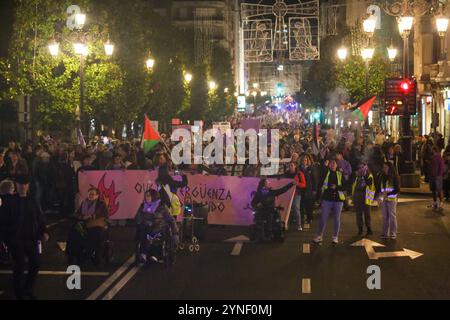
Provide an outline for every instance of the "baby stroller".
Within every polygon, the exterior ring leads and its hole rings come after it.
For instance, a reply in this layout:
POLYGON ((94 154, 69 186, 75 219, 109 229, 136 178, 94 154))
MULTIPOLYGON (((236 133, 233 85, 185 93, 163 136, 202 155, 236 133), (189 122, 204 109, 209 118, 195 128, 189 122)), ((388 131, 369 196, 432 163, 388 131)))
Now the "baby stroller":
POLYGON ((161 228, 151 225, 142 225, 138 227, 143 231, 139 232, 136 247, 136 264, 142 263, 146 264, 157 263, 163 263, 165 267, 175 264, 176 249, 173 240, 171 229, 167 225, 161 228))
POLYGON ((280 213, 283 209, 282 207, 278 206, 273 208, 258 209, 254 211, 254 224, 250 228, 250 241, 263 242, 273 241, 280 242, 284 242, 285 236, 285 229, 284 224, 281 220, 280 213), (266 210, 273 210, 272 215, 268 215, 266 210), (273 224, 272 225, 272 232, 270 233, 269 223, 273 224), (272 216, 272 222, 267 220, 272 216))
MULTIPOLYGON (((66 253, 69 265, 80 265, 86 260, 92 259, 95 263, 95 258, 97 253, 91 244, 88 235, 88 231, 85 225, 85 222, 81 220, 75 219, 76 221, 69 231, 68 239, 67 240, 66 253)), ((110 233, 109 235, 110 225, 108 219, 107 221, 108 227, 104 231, 102 237, 102 243, 101 248, 102 252, 100 252, 98 257, 103 259, 108 265, 113 260, 114 254, 113 243, 110 239, 110 233)))
POLYGON ((204 240, 207 222, 208 207, 195 203, 194 204, 188 203, 190 204, 185 204, 184 209, 183 218, 180 231, 180 242, 178 246, 179 250, 183 250, 186 246, 190 252, 200 252, 200 247, 199 240, 204 240))

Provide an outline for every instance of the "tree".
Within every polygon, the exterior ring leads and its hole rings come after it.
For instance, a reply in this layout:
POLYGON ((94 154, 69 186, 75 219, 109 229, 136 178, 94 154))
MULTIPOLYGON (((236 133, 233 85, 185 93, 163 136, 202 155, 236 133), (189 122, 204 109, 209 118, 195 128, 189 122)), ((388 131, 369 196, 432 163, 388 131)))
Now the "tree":
MULTIPOLYGON (((352 101, 356 101, 360 100, 366 96, 365 89, 365 63, 360 56, 354 56, 344 62, 335 64, 336 84, 346 89, 352 101)), ((377 95, 383 92, 384 88, 384 79, 389 76, 389 65, 385 58, 377 50, 369 64, 368 74, 369 78, 368 87, 368 95, 377 95)))

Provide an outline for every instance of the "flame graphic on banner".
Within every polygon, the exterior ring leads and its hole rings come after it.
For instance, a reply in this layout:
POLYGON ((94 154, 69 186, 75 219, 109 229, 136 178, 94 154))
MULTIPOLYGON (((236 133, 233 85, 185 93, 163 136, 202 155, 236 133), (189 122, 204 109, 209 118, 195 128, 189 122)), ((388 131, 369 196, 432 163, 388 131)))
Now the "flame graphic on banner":
POLYGON ((115 189, 115 185, 114 181, 112 181, 110 187, 106 189, 105 183, 105 179, 106 173, 105 173, 100 180, 97 187, 100 193, 100 198, 106 205, 108 209, 109 215, 110 216, 112 216, 119 210, 120 202, 117 202, 117 197, 123 192, 116 192, 115 189))

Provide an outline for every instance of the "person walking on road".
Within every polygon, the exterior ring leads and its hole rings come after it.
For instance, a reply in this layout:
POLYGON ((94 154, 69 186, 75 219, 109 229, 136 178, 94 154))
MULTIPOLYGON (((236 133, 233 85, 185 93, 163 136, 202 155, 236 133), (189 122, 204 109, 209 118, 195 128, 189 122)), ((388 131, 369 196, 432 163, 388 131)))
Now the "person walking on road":
POLYGON ((361 163, 358 167, 356 173, 356 177, 354 182, 352 186, 353 204, 355 209, 356 215, 356 219, 358 230, 358 235, 361 236, 363 232, 363 219, 367 230, 366 237, 373 234, 371 226, 371 219, 370 215, 371 207, 375 194, 375 188, 374 179, 371 173, 370 173, 367 164, 361 163))
POLYGON ((4 237, 13 261, 13 279, 15 295, 18 300, 27 299, 34 300, 34 286, 36 281, 40 266, 41 241, 48 242, 49 236, 46 227, 44 216, 34 199, 28 194, 30 183, 28 175, 18 175, 15 180, 17 193, 12 201, 9 212, 3 213, 4 219, 4 237), (28 271, 25 283, 23 282, 26 260, 28 261, 28 271))
POLYGON ((345 179, 341 171, 337 171, 337 164, 335 159, 331 159, 329 162, 329 167, 322 185, 322 198, 320 219, 318 233, 313 240, 314 243, 321 243, 329 214, 333 214, 334 218, 334 230, 332 240, 332 244, 338 244, 338 238, 340 227, 340 217, 345 197, 344 191, 345 189, 345 179))
POLYGON ((445 165, 439 149, 437 146, 433 146, 432 151, 432 156, 430 162, 429 181, 430 185, 430 189, 432 193, 433 199, 433 210, 437 210, 442 211, 443 207, 443 183, 444 169, 445 165))
POLYGON ((398 176, 395 170, 394 165, 390 162, 386 162, 381 173, 379 183, 377 190, 378 196, 378 202, 381 203, 382 219, 382 229, 383 229, 381 237, 383 239, 396 239, 397 235, 397 221, 396 214, 398 195, 400 193, 399 180, 398 176))

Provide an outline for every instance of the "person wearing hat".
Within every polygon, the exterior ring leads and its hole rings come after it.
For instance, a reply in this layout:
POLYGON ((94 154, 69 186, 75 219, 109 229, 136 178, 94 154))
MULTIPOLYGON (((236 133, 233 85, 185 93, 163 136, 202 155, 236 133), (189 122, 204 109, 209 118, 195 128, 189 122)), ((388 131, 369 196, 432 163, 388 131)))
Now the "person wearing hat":
POLYGON ((35 299, 33 292, 40 265, 40 241, 48 241, 49 237, 46 226, 44 215, 35 201, 29 194, 30 178, 26 175, 18 175, 15 181, 17 194, 14 197, 11 209, 4 220, 5 239, 13 261, 13 280, 15 295, 17 299, 35 299), (23 282, 26 258, 28 261, 28 271, 25 283, 23 282))

